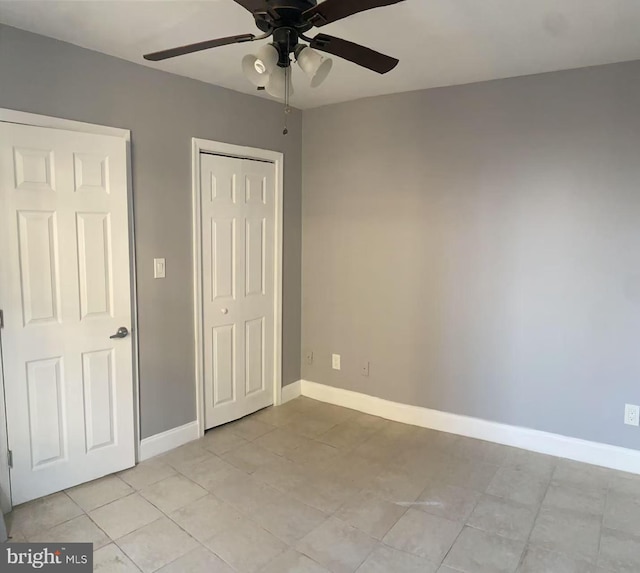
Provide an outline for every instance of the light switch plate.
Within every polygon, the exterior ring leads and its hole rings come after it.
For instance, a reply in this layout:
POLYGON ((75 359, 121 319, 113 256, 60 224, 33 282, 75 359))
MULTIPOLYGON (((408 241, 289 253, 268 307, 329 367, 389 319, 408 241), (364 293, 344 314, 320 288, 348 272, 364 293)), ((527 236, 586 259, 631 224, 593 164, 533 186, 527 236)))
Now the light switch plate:
POLYGON ((165 278, 166 274, 166 266, 164 258, 154 258, 154 278, 158 279, 159 278, 165 278))
POLYGON ((341 358, 339 354, 332 354, 332 368, 335 370, 340 370, 341 368, 341 358))

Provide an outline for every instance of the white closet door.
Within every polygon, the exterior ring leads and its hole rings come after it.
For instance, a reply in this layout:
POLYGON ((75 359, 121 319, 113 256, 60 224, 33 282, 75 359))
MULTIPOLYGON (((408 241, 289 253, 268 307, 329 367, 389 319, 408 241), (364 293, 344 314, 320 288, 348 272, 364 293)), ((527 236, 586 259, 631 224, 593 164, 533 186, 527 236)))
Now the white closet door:
POLYGON ((206 428, 210 428, 239 418, 273 403, 274 355, 275 168, 273 163, 213 155, 201 154, 201 204, 203 300, 205 399, 206 428))

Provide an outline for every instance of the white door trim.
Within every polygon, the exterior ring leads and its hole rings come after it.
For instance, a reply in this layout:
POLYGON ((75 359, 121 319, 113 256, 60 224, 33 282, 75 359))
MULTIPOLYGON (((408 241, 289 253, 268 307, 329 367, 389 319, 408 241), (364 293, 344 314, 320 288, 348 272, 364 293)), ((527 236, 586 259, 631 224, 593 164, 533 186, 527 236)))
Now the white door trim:
POLYGON ((204 402, 204 359, 202 349, 204 343, 202 297, 201 222, 200 201, 201 197, 200 180, 200 152, 206 152, 246 159, 256 159, 273 163, 275 170, 275 217, 274 322, 274 348, 273 405, 281 404, 282 382, 282 277, 283 245, 283 197, 284 155, 279 152, 201 139, 192 138, 192 187, 194 299, 195 373, 197 416, 199 435, 204 435, 205 429, 204 402))
MULTIPOLYGON (((133 209, 131 156, 131 134, 130 130, 41 115, 4 108, 0 108, 0 122, 11 123, 103 135, 108 135, 122 138, 126 143, 127 169, 127 195, 129 218, 129 245, 132 316, 131 332, 133 349, 132 354, 132 371, 134 387, 134 424, 136 455, 136 460, 139 459, 140 440, 139 421, 139 380, 137 300, 136 266, 135 249, 135 235, 133 209)), ((3 491, 3 495, 0 501, 0 508, 4 513, 12 508, 7 507, 4 492, 5 488, 9 491, 10 484, 7 460, 8 456, 6 429, 6 416, 4 400, 4 380, 0 374, 0 435, 0 487, 3 491)))

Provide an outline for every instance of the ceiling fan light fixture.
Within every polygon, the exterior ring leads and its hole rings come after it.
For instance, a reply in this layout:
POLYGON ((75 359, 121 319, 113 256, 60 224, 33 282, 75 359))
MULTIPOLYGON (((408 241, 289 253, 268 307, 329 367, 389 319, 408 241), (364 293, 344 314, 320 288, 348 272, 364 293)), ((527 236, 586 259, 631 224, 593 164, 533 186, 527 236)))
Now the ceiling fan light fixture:
POLYGON ((265 87, 269 82, 270 75, 277 67, 279 56, 277 48, 271 44, 265 44, 255 53, 246 55, 242 61, 242 69, 245 76, 251 83, 257 87, 265 87))
POLYGON ((265 87, 268 94, 275 98, 282 99, 285 97, 286 87, 287 80, 289 85, 289 95, 293 95, 294 92, 291 80, 291 73, 287 74, 285 68, 278 66, 276 66, 269 76, 269 80, 265 87))
POLYGON ((296 58, 299 66, 311 80, 311 87, 316 88, 327 78, 332 66, 332 60, 324 56, 313 49, 305 46, 300 51, 296 52, 296 58))

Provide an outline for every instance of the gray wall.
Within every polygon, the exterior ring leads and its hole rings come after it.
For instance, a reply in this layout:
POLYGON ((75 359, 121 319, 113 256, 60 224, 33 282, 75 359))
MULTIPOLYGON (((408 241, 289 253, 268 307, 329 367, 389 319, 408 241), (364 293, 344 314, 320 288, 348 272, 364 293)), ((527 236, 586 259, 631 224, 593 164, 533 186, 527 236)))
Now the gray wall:
POLYGON ((367 99, 303 112, 303 350, 314 350, 314 365, 303 364, 303 378, 396 401, 633 448, 640 448, 640 430, 623 425, 624 402, 640 404, 640 62, 586 69, 367 99), (342 371, 330 370, 331 352, 342 354, 342 371), (371 360, 370 378, 359 376, 359 362, 371 360))
POLYGON ((282 105, 151 69, 54 40, 0 25, 0 107, 130 129, 132 133, 133 181, 135 209, 140 356, 141 436, 146 437, 195 420, 195 411, 191 224, 191 137, 197 137, 281 151, 285 153, 284 244, 283 382, 287 384, 300 378, 300 260, 301 112, 292 113, 288 137, 282 137, 282 105), (155 257, 166 257, 167 279, 153 280, 151 260, 155 257))

